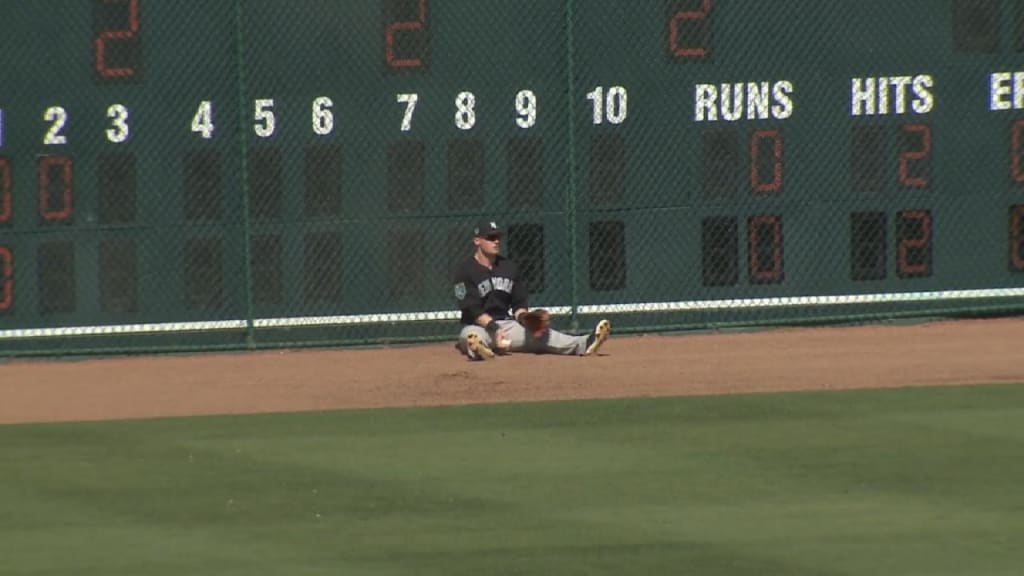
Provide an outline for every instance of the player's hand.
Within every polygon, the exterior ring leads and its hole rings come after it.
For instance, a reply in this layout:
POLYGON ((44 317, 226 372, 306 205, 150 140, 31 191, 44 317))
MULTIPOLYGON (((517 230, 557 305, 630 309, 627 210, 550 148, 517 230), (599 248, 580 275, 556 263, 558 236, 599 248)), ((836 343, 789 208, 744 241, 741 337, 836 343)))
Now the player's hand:
POLYGON ((499 329, 494 335, 494 352, 501 354, 509 353, 512 342, 507 330, 505 329, 499 329))

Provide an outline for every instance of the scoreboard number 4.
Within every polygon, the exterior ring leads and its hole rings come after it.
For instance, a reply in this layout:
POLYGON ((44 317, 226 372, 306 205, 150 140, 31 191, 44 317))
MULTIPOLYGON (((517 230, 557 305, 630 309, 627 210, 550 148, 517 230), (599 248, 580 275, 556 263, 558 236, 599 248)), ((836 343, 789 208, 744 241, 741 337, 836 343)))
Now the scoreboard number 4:
POLYGON ((205 100, 201 101, 191 122, 191 131, 198 134, 204 139, 212 139, 215 127, 213 119, 213 106, 211 101, 205 100))

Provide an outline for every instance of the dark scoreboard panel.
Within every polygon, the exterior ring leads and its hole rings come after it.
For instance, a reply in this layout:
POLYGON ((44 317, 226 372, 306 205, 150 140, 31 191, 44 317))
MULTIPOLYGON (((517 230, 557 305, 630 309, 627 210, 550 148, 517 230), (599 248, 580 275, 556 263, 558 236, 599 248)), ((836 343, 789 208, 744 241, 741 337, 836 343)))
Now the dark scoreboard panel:
POLYGON ((788 298, 795 296, 871 294, 880 303, 891 293, 931 299, 929 292, 1019 286, 1019 218, 1013 218, 1019 198, 1021 78, 1021 2, 940 2, 923 0, 902 2, 731 2, 603 3, 600 11, 579 10, 577 17, 577 93, 599 86, 621 86, 629 91, 629 118, 620 124, 581 121, 581 172, 600 184, 589 187, 590 217, 603 226, 608 208, 624 210, 625 271, 612 283, 621 289, 592 295, 602 302, 788 298), (658 253, 658 266, 643 271, 630 267, 658 253), (594 175, 618 171, 609 165, 621 165, 622 178, 603 179, 594 175))
POLYGON ((1005 0, 810 1, 644 0, 509 2, 501 0, 309 0, 298 4, 279 0, 34 0, 0 0, 5 56, 0 75, 0 336, 8 340, 52 336, 348 326, 379 338, 409 333, 395 324, 424 320, 438 333, 450 329, 449 269, 468 249, 468 223, 493 214, 512 228, 507 248, 524 265, 536 303, 579 306, 580 313, 628 313, 636 324, 726 321, 743 317, 827 315, 845 306, 960 307, 973 300, 1011 303, 1024 293, 1024 2, 1005 0), (684 314, 666 321, 655 313, 684 314))

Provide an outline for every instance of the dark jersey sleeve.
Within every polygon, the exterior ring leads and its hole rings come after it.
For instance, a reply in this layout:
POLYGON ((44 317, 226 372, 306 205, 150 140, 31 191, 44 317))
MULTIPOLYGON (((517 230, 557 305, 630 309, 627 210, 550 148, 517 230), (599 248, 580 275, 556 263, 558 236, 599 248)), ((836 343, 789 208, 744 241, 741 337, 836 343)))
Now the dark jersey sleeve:
POLYGON ((525 279, 520 272, 518 265, 515 265, 514 278, 514 282, 511 295, 510 303, 512 312, 521 308, 528 308, 528 287, 525 279))
POLYGON ((484 313, 484 303, 471 273, 471 269, 468 262, 464 262, 458 268, 453 279, 454 285, 454 294, 459 308, 462 313, 462 323, 473 324, 477 318, 484 313))

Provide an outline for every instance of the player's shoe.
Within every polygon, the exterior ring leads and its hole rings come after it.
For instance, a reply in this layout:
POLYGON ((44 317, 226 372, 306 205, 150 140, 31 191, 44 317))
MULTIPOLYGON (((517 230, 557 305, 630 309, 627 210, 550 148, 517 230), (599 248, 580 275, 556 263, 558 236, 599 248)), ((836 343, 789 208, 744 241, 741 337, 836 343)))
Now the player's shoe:
POLYGON ((466 345, 468 354, 472 360, 482 360, 492 358, 494 357, 494 352, 484 343, 479 335, 471 332, 466 337, 466 345))
POLYGON ((600 348, 608 338, 611 332, 611 323, 606 319, 602 319, 596 326, 593 332, 588 336, 586 349, 583 355, 588 356, 596 354, 600 348))

